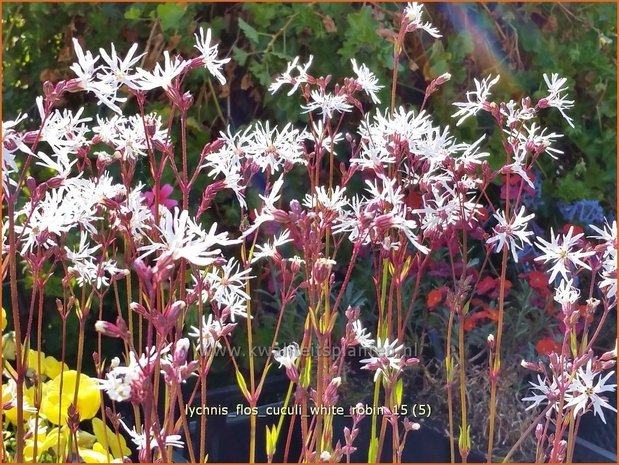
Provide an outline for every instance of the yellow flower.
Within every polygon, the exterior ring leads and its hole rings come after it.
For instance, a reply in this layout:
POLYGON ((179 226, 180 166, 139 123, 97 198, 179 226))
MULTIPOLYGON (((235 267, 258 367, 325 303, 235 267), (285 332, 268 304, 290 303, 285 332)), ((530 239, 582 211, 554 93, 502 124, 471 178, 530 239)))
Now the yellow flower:
POLYGON ((92 449, 83 448, 79 448, 79 454, 81 459, 86 463, 111 463, 111 460, 108 460, 107 456, 108 457, 103 448, 99 443, 95 443, 92 449))
POLYGON ((45 373, 44 368, 45 354, 34 349, 28 349, 27 361, 27 365, 28 369, 38 373, 39 361, 39 356, 40 358, 41 368, 41 372, 42 376, 45 373))
POLYGON ((42 446, 45 441, 47 436, 44 431, 38 433, 36 437, 32 435, 27 439, 26 439, 23 451, 25 461, 30 462, 34 462, 38 461, 39 457, 45 450, 42 450, 42 446), (37 457, 33 457, 35 441, 37 446, 37 457))
POLYGON ((2 355, 5 360, 15 360, 16 356, 15 334, 13 330, 2 335, 2 355))
POLYGON ((67 410, 69 405, 73 403, 76 389, 78 390, 77 403, 76 407, 81 420, 93 418, 99 410, 101 402, 100 390, 97 382, 84 374, 79 375, 79 385, 77 382, 77 372, 73 370, 67 370, 55 377, 52 381, 48 382, 48 389, 43 397, 41 407, 41 413, 51 422, 57 425, 62 425, 66 424, 67 418, 67 410), (61 390, 61 378, 62 380, 62 393, 61 390))
MULTIPOLYGON (((34 413, 34 396, 35 394, 33 385, 31 387, 24 389, 24 397, 23 395, 24 404, 23 417, 25 421, 29 420, 34 413)), ((13 408, 3 410, 7 421, 17 426, 17 409, 15 405, 13 408)), ((11 393, 11 388, 10 384, 3 384, 3 403, 8 394, 10 401, 11 393)), ((15 385, 12 389, 16 389, 15 385)))
POLYGON ((99 442, 95 442, 91 449, 83 448, 79 448, 79 454, 81 459, 86 463, 122 463, 124 459, 120 458, 112 458, 107 451, 99 442))
POLYGON ((52 428, 47 434, 41 446, 41 452, 49 450, 50 448, 54 451, 60 451, 61 457, 62 455, 64 459, 65 452, 68 444, 69 434, 69 430, 65 427, 60 428, 52 428))
POLYGON ((3 332, 6 327, 8 322, 7 319, 6 311, 3 307, 1 310, 1 329, 3 332))
POLYGON ((131 450, 127 446, 125 438, 120 434, 117 436, 112 429, 107 426, 100 418, 95 417, 92 420, 93 431, 98 442, 94 446, 100 445, 107 458, 108 454, 113 458, 122 460, 125 456, 129 456, 131 454, 131 450))
POLYGON ((48 378, 53 379, 57 377, 61 372, 70 370, 67 364, 59 361, 52 356, 46 356, 43 365, 43 372, 48 378))

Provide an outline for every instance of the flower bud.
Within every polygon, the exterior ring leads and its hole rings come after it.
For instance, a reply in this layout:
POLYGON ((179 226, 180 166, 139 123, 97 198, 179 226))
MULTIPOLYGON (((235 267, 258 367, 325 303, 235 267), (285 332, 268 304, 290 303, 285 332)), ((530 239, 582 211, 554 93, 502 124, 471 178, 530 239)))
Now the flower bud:
POLYGON ((176 323, 180 314, 186 307, 185 301, 176 301, 168 306, 164 311, 164 316, 168 323, 168 324, 172 325, 176 323))
POLYGON ((525 360, 522 360, 521 362, 521 366, 526 369, 537 372, 539 372, 539 368, 538 365, 532 362, 529 362, 525 360))
POLYGON ((110 322, 99 320, 95 323, 95 330, 100 333, 104 335, 109 337, 125 339, 127 335, 127 329, 124 325, 124 321, 119 317, 120 322, 122 322, 121 326, 116 325, 110 322))
POLYGON ((312 277, 319 284, 324 282, 330 275, 332 266, 337 263, 333 260, 320 257, 315 263, 313 269, 312 277))
POLYGON ((493 351, 495 348, 495 338, 493 334, 489 334, 487 338, 487 343, 490 350, 493 351))
POLYGON ((542 423, 540 423, 536 426, 535 431, 535 436, 538 441, 542 439, 543 433, 544 428, 542 423))

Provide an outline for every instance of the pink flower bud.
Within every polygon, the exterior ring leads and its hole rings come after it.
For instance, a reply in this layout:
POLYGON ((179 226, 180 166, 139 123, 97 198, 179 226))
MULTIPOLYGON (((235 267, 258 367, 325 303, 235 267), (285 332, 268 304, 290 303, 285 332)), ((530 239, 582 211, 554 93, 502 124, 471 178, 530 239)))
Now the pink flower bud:
POLYGON ((99 320, 95 323, 95 330, 100 333, 104 335, 109 337, 125 339, 128 337, 128 333, 127 328, 123 320, 119 317, 116 325, 110 322, 99 320))
POLYGON ((314 280, 318 283, 322 283, 330 276, 332 266, 335 264, 335 261, 329 259, 323 258, 319 258, 314 264, 312 276, 314 280))

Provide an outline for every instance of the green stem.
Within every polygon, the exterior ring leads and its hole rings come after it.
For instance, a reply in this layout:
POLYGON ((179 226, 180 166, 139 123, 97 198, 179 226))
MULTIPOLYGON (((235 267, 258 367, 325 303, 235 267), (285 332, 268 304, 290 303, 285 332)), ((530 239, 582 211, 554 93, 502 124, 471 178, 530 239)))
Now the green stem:
MULTIPOLYGON (((466 395, 465 361, 464 332, 464 323, 465 315, 463 309, 461 309, 460 319, 458 327, 458 340, 460 364, 459 370, 460 386, 461 414, 462 430, 461 434, 466 434, 468 438, 467 430, 468 428, 467 416, 466 395)), ((463 463, 466 463, 467 459, 465 455, 462 458, 463 463)))
POLYGON ((498 317, 495 354, 494 363, 491 368, 491 393, 490 404, 489 427, 487 462, 491 464, 494 439, 494 435, 496 412, 496 399, 498 375, 501 364, 501 347, 504 311, 505 287, 507 263, 507 257, 508 249, 504 245, 502 253, 502 258, 500 282, 499 292, 498 313, 498 317))

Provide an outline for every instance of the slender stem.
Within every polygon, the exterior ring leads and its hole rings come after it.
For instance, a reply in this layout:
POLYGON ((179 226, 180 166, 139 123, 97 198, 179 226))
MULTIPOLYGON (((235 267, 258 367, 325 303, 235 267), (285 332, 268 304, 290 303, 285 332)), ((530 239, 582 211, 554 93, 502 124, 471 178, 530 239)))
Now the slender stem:
POLYGON ((449 381, 447 386, 448 406, 448 411, 449 433, 450 455, 450 463, 455 463, 455 448, 454 435, 453 412, 453 398, 452 385, 449 381))
MULTIPOLYGON (((380 382, 378 379, 374 384, 373 404, 372 415, 372 419, 370 441, 370 446, 369 450, 372 450, 372 445, 377 439, 376 431, 377 427, 376 423, 379 398, 380 382)), ((379 459, 377 456, 373 457, 368 454, 368 462, 375 462, 379 459)))
POLYGON ((24 401, 24 366, 22 352, 22 341, 21 328, 18 299, 17 278, 16 258, 15 219, 14 204, 8 201, 9 239, 9 261, 10 289, 13 321, 15 334, 16 354, 16 402, 17 414, 16 437, 16 449, 15 461, 21 464, 24 460, 23 452, 24 444, 24 413, 23 409, 24 401))
MULTIPOLYGON (((467 406, 466 391, 465 357, 464 334, 464 325, 465 315, 462 308, 460 311, 460 320, 458 326, 459 365, 460 387, 461 414, 462 430, 461 434, 466 434, 468 438, 467 406)), ((463 463, 466 463, 467 459, 466 455, 461 452, 463 463)))
POLYGON ((496 340, 496 345, 494 363, 491 369, 492 373, 491 380, 491 393, 490 404, 489 427, 487 462, 491 464, 494 439, 494 435, 496 412, 496 397, 498 376, 501 364, 501 347, 503 324, 505 293, 505 286, 507 266, 508 250, 504 245, 502 252, 501 274, 500 279, 498 310, 498 318, 496 340))
POLYGON ((568 450, 566 459, 566 463, 573 463, 573 455, 576 442, 576 435, 578 431, 581 418, 579 415, 576 419, 570 416, 570 423, 568 441, 568 450))
POLYGON ((187 447, 191 463, 196 463, 195 454, 188 423, 185 410, 185 407, 182 396, 182 391, 177 386, 176 388, 178 404, 183 427, 187 443, 187 447))
MULTIPOLYGON (((256 406, 256 399, 253 399, 255 392, 255 376, 253 350, 253 342, 252 319, 250 302, 248 298, 246 307, 247 317, 246 317, 248 349, 249 363, 250 391, 252 399, 250 403, 251 410, 250 413, 250 439, 249 450, 250 454, 249 459, 250 463, 255 463, 256 437, 256 415, 254 407, 256 406)), ((241 257, 244 264, 248 264, 247 256, 246 245, 244 241, 241 246, 241 257)), ((250 295, 250 281, 245 279, 245 291, 247 295, 250 295)))
POLYGON ((451 346, 454 321, 454 312, 450 311, 447 330, 446 351, 445 362, 446 372, 446 378, 448 394, 449 431, 450 433, 450 456, 451 464, 455 462, 454 424, 453 415, 453 391, 452 393, 453 369, 451 355, 451 346))
POLYGON ((544 418, 549 409, 552 407, 552 404, 548 404, 544 409, 531 423, 527 429, 523 432, 518 440, 511 448, 503 459, 503 463, 508 462, 511 457, 522 443, 529 435, 531 432, 537 425, 542 418, 544 418))

